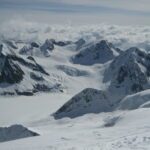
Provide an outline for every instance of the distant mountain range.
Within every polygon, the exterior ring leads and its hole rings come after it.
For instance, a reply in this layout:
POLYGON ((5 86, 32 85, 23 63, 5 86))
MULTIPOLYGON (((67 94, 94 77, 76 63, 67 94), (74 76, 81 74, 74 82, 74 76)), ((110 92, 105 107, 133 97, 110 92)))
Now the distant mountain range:
POLYGON ((149 78, 150 76, 150 54, 147 52, 136 47, 134 47, 124 50, 117 48, 111 43, 105 40, 91 42, 87 42, 82 38, 76 41, 57 41, 54 39, 46 39, 44 43, 41 43, 33 41, 29 43, 19 43, 12 41, 4 40, 0 46, 0 95, 32 95, 37 92, 64 92, 64 89, 69 85, 62 83, 64 82, 57 74, 56 70, 60 74, 64 73, 67 78, 85 78, 91 75, 86 67, 92 67, 99 65, 104 70, 102 76, 102 84, 107 85, 104 90, 96 89, 88 87, 76 95, 59 109, 54 115, 55 118, 70 117, 76 117, 88 113, 109 112, 118 109, 135 109, 141 107, 149 107, 148 99, 142 98, 139 102, 137 99, 137 105, 135 98, 142 97, 147 97, 147 94, 150 84, 149 78), (54 67, 56 74, 52 74, 51 70, 46 63, 51 63, 51 67, 54 67), (62 51, 64 56, 57 54, 53 56, 54 51, 62 51), (53 64, 52 60, 56 60, 56 64, 53 64), (64 63, 62 64, 58 61, 60 60, 64 63), (80 67, 85 66, 85 70, 80 67), (142 91, 146 94, 141 95, 142 91), (133 106, 133 100, 136 106, 133 106))

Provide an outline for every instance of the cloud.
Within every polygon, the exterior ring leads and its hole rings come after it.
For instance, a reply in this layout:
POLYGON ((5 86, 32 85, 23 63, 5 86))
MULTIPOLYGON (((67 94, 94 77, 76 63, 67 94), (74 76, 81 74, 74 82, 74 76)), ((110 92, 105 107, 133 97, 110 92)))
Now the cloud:
POLYGON ((39 41, 43 42, 44 40, 48 38, 52 38, 60 40, 70 40, 75 41, 80 38, 84 38, 88 42, 92 41, 105 39, 113 43, 118 47, 123 49, 124 50, 130 47, 135 46, 146 49, 146 50, 150 51, 150 27, 148 26, 127 26, 111 25, 107 24, 89 25, 77 25, 79 26, 73 25, 51 25, 43 23, 41 23, 29 22, 22 19, 18 20, 13 20, 8 22, 1 25, 0 36, 1 37, 8 39, 20 40, 27 41, 39 41))

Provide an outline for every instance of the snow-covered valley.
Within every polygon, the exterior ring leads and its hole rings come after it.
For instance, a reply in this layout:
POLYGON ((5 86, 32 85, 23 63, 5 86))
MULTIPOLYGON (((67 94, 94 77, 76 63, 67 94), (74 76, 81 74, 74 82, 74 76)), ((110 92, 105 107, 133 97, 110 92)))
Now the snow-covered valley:
MULTIPOLYGON (((30 131, 39 135, 31 137, 9 141, 7 139, 11 140, 9 133, 11 130, 0 132, 0 139, 5 138, 5 142, 0 142, 0 150, 81 150, 130 150, 134 149, 145 150, 150 150, 150 120, 148 119, 150 114, 150 74, 149 70, 150 66, 150 27, 138 26, 134 28, 131 26, 115 26, 100 24, 102 25, 78 26, 57 26, 39 25, 31 23, 18 24, 18 29, 11 21, 9 28, 9 24, 1 27, 0 40, 0 127, 8 127, 12 125, 21 124, 30 131), (7 32, 13 33, 8 37, 7 32)), ((24 128, 18 132, 23 132, 24 128)), ((22 137, 27 134, 25 132, 22 137)))

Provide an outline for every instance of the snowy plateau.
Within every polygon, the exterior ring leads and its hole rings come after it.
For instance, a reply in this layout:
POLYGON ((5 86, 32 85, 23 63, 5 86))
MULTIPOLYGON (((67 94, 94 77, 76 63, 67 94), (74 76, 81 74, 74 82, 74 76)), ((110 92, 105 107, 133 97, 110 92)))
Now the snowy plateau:
POLYGON ((11 21, 1 25, 0 30, 0 150, 150 150, 150 122, 149 118, 150 114, 150 27, 146 26, 122 26, 105 24, 93 25, 53 25, 33 23, 22 21, 11 21))

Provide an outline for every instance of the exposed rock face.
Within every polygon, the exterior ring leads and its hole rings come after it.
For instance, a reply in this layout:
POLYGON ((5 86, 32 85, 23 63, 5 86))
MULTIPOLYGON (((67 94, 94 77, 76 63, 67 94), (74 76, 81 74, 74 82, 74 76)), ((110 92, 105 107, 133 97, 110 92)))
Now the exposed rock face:
POLYGON ((80 40, 79 38, 79 40, 75 42, 76 46, 76 50, 80 50, 78 49, 82 48, 82 46, 87 42, 85 40, 81 38, 80 40))
POLYGON ((88 65, 92 65, 97 63, 101 63, 102 64, 107 62, 111 60, 115 57, 119 55, 118 50, 116 50, 112 44, 107 42, 108 41, 103 40, 102 41, 94 43, 95 44, 86 45, 88 46, 83 47, 79 53, 72 58, 73 63, 77 64, 88 65))
POLYGON ((33 90, 31 91, 22 91, 16 90, 16 94, 19 95, 29 96, 33 96, 34 95, 34 91, 33 90))
POLYGON ((72 118, 77 117, 83 115, 87 113, 92 113, 107 112, 111 111, 113 106, 110 103, 105 92, 99 90, 88 88, 76 95, 59 109, 54 115, 55 118, 58 119, 65 117, 69 117, 72 118))
POLYGON ((32 42, 31 45, 32 47, 39 48, 39 44, 35 43, 37 42, 32 42))
POLYGON ((63 92, 61 85, 62 84, 59 84, 51 85, 46 82, 44 83, 38 83, 34 86, 34 90, 32 91, 37 92, 41 91, 44 92, 51 92, 54 91, 52 92, 57 91, 63 92))
POLYGON ((20 64, 33 70, 36 71, 40 72, 46 75, 50 75, 44 70, 44 68, 35 61, 33 57, 32 57, 31 56, 27 58, 31 60, 32 59, 32 62, 27 61, 20 57, 13 55, 8 55, 7 57, 12 60, 20 63, 20 64))
POLYGON ((3 142, 13 140, 24 138, 35 136, 36 136, 40 135, 34 132, 29 130, 21 125, 13 125, 9 127, 0 127, 0 142, 3 142))
POLYGON ((32 55, 33 49, 33 47, 31 46, 24 46, 24 47, 20 49, 19 53, 22 55, 32 55))
POLYGON ((51 40, 47 39, 44 44, 40 47, 41 51, 43 54, 43 55, 47 57, 50 56, 50 52, 54 49, 54 45, 52 40, 50 39, 51 40))
POLYGON ((0 45, 0 54, 1 54, 3 49, 3 45, 1 43, 0 45))
POLYGON ((41 49, 45 49, 50 50, 50 51, 54 49, 53 41, 48 39, 47 39, 43 45, 42 44, 41 49))
POLYGON ((46 76, 50 75, 45 71, 43 67, 38 64, 32 56, 28 56, 28 59, 23 58, 16 55, 5 54, 4 56, 2 49, 0 55, 0 87, 4 87, 2 88, 0 88, 0 95, 16 95, 14 94, 21 95, 32 96, 35 92, 44 91, 49 91, 58 90, 59 92, 59 88, 61 89, 61 87, 57 87, 56 88, 57 84, 53 83, 50 82, 45 79, 45 75, 46 76))
POLYGON ((30 77, 36 81, 44 81, 44 79, 42 75, 40 74, 36 74, 38 73, 31 72, 30 75, 30 77))
POLYGON ((57 41, 53 39, 53 44, 59 46, 63 46, 61 47, 66 46, 72 43, 71 41, 57 41))
POLYGON ((149 86, 149 82, 148 80, 150 72, 149 70, 150 66, 150 57, 146 52, 142 51, 141 51, 137 48, 129 48, 131 49, 127 50, 120 55, 121 56, 116 57, 114 61, 113 61, 108 69, 109 70, 106 70, 104 77, 104 82, 110 82, 109 90, 111 94, 116 94, 117 97, 121 97, 126 95, 138 92, 148 88, 149 86))
POLYGON ((0 95, 21 95, 32 96, 34 93, 39 92, 62 92, 62 86, 56 82, 50 81, 52 80, 47 79, 49 75, 42 66, 38 64, 32 56, 28 56, 28 58, 27 59, 20 57, 16 55, 11 55, 9 54, 5 55, 2 53, 1 52, 0 59, 0 87, 4 87, 5 85, 5 88, 0 88, 0 95), (7 83, 9 84, 4 84, 7 83))
POLYGON ((1 52, 0 57, 0 83, 11 83, 11 84, 15 83, 19 83, 23 78, 24 73, 18 64, 14 63, 9 57, 4 55, 1 52))

